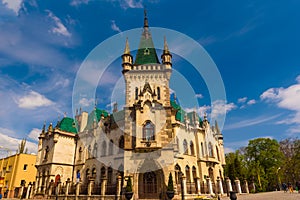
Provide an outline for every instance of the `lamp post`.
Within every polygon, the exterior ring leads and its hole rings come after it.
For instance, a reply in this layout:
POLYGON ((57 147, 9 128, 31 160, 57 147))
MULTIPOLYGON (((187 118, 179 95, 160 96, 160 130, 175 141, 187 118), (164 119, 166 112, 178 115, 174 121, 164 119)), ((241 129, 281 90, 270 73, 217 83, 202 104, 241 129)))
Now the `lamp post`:
POLYGON ((279 171, 281 168, 282 167, 278 167, 276 172, 278 180, 278 184, 279 192, 281 189, 281 180, 279 175, 279 171))

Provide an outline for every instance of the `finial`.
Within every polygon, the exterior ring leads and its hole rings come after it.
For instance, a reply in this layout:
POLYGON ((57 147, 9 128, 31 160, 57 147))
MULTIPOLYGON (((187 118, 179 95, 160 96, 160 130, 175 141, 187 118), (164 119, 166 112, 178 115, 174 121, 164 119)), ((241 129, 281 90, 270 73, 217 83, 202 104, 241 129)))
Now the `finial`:
POLYGON ((148 24, 147 13, 146 9, 144 9, 144 27, 149 27, 148 24))
POLYGON ((76 108, 76 117, 78 114, 78 108, 76 108))
POLYGON ((95 102, 94 108, 96 111, 98 100, 97 96, 95 99, 95 101, 94 104, 95 102))
POLYGON ((164 36, 164 54, 167 53, 169 53, 168 44, 167 43, 166 36, 164 36))
POLYGON ((220 134, 220 130, 218 126, 217 120, 215 120, 215 128, 217 132, 217 134, 220 134))
POLYGON ((126 41, 124 53, 125 54, 130 54, 130 50, 129 45, 128 38, 127 36, 126 41))
POLYGON ((46 121, 44 121, 43 128, 42 129, 42 133, 45 133, 46 123, 46 121))
POLYGON ((66 111, 65 113, 64 111, 64 117, 68 116, 67 115, 66 111))

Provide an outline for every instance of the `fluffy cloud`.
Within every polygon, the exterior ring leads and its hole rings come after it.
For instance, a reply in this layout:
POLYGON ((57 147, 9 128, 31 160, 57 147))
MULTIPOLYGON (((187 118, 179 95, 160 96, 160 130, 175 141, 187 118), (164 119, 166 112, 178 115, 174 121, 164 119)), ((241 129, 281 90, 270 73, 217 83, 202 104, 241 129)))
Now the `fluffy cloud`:
POLYGON ((48 99, 44 96, 34 91, 30 91, 28 94, 16 100, 18 107, 26 109, 34 109, 38 107, 49 106, 54 104, 55 103, 48 99))
POLYGON ((38 137, 42 130, 37 128, 33 128, 28 135, 29 138, 34 140, 37 141, 38 141, 38 137))
POLYGON ((17 16, 19 14, 19 10, 20 10, 22 6, 23 0, 2 0, 2 4, 3 4, 9 9, 13 10, 17 16))
POLYGON ((70 37, 71 35, 71 34, 63 24, 60 19, 51 12, 52 11, 46 10, 48 13, 48 17, 54 21, 55 25, 56 26, 51 29, 51 32, 56 33, 56 34, 65 36, 70 37))
POLYGON ((244 98, 239 98, 238 101, 238 103, 245 103, 247 101, 247 97, 242 97, 244 98))
POLYGON ((256 104, 256 100, 254 99, 252 99, 248 101, 247 104, 250 105, 256 104))
MULTIPOLYGON (((0 132, 0 149, 4 149, 4 150, 8 151, 9 155, 11 155, 17 152, 18 148, 18 146, 21 142, 22 140, 20 139, 8 136, 0 132)), ((25 148, 29 149, 28 150, 28 153, 35 153, 36 155, 37 149, 37 144, 32 142, 27 141, 26 144, 25 148)), ((2 156, 4 155, 6 156, 2 151, 2 156)))
POLYGON ((281 123, 288 124, 294 124, 292 123, 300 124, 300 77, 299 75, 296 79, 297 83, 290 86, 286 88, 281 87, 279 88, 271 88, 262 93, 260 97, 261 99, 262 100, 268 103, 274 104, 280 108, 286 109, 294 112, 292 116, 288 119, 284 121, 279 122, 281 123))
POLYGON ((79 100, 79 104, 84 107, 87 107, 93 104, 94 104, 95 100, 93 99, 82 98, 79 100))
POLYGON ((116 25, 115 20, 111 20, 111 29, 117 32, 121 32, 120 28, 116 25))
POLYGON ((228 103, 223 100, 217 100, 212 103, 212 107, 211 116, 213 118, 217 118, 218 116, 227 114, 230 111, 236 109, 237 106, 233 103, 228 103))

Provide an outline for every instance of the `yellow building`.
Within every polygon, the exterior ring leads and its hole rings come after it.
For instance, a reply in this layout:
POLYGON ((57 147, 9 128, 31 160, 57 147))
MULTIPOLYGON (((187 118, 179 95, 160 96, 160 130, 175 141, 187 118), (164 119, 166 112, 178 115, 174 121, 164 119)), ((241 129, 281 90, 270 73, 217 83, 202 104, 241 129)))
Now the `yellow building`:
POLYGON ((22 183, 26 188, 30 182, 32 183, 35 181, 36 177, 36 170, 35 165, 36 159, 36 155, 26 154, 14 154, 16 155, 9 156, 0 160, 0 193, 1 193, 10 198, 19 196, 21 190, 20 190, 22 183))

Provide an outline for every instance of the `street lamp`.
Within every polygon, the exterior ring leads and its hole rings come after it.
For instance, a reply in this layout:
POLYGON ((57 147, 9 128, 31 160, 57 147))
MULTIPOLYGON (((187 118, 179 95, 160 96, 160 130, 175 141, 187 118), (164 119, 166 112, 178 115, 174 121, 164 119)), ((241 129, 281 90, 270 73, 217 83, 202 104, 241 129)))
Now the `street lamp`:
POLYGON ((278 167, 276 172, 278 180, 278 184, 279 192, 281 189, 281 182, 279 174, 279 169, 280 171, 281 167, 278 167))

